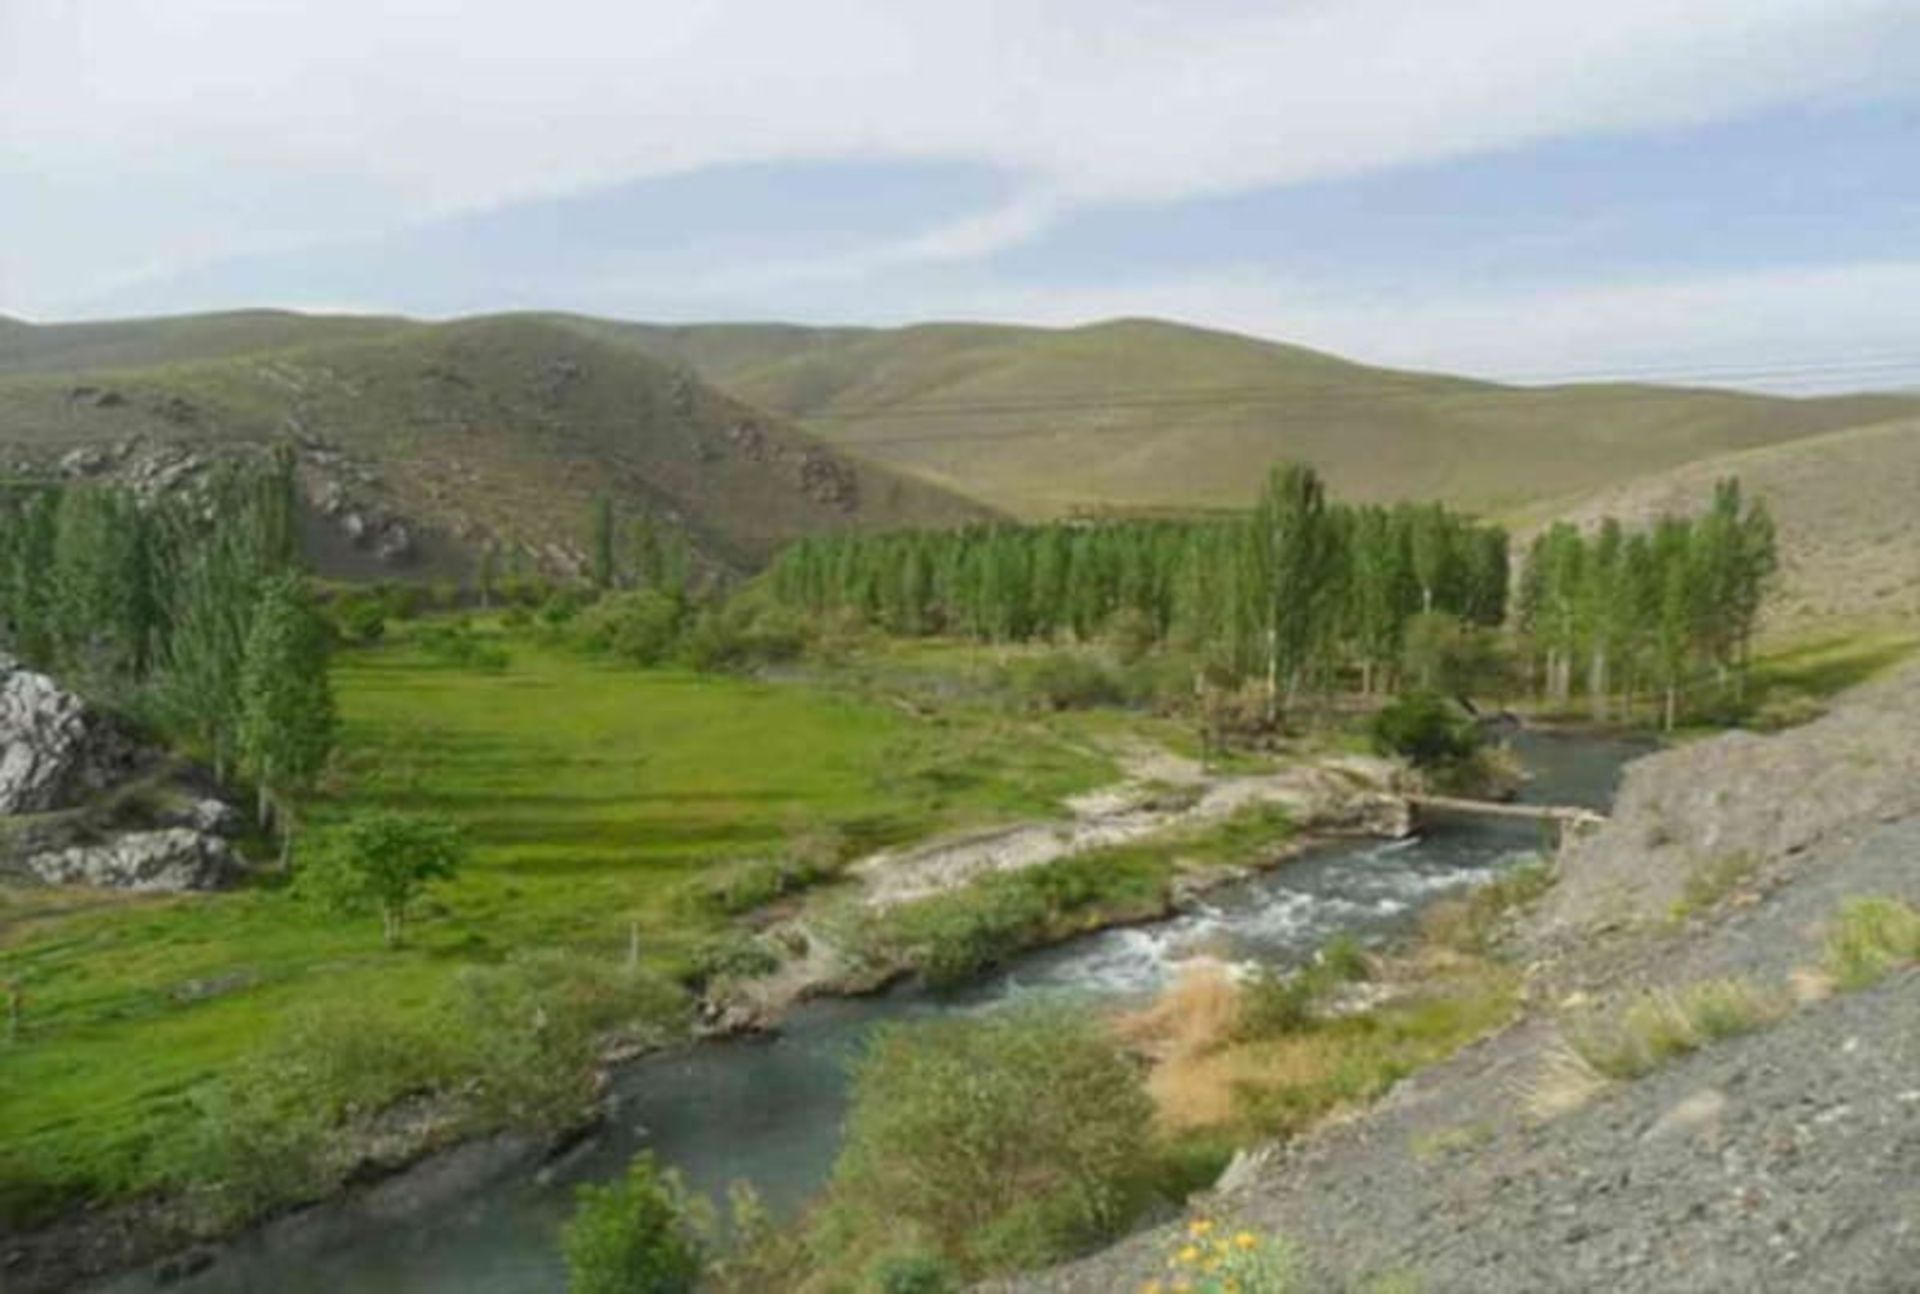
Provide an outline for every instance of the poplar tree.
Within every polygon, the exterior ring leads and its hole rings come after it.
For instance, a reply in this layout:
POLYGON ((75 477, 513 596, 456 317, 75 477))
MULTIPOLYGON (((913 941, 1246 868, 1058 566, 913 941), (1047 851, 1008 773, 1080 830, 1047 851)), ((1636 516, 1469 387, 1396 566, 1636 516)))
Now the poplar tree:
POLYGON ((239 702, 236 735, 242 770, 257 782, 260 820, 263 829, 278 817, 284 846, 290 845, 292 830, 289 795, 307 788, 322 769, 335 739, 336 714, 327 671, 328 646, 325 626, 301 578, 282 573, 263 582, 251 616, 239 672, 239 702))

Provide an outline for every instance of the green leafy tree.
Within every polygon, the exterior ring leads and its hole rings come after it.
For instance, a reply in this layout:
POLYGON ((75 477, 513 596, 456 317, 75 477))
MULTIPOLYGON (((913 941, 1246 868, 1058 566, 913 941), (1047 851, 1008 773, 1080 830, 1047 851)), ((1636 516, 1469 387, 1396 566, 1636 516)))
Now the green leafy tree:
POLYGON ((608 1185, 585 1184, 578 1189, 575 1212, 562 1231, 562 1246, 568 1273, 568 1294, 691 1294, 702 1276, 704 1247, 686 1195, 674 1175, 657 1170, 649 1156, 635 1157, 623 1178, 608 1185))
POLYGON ((292 821, 286 805, 290 794, 306 789, 322 769, 335 741, 337 717, 327 669, 328 631, 302 579, 286 573, 264 581, 253 612, 240 669, 237 737, 242 768, 259 787, 259 817, 264 828, 275 815, 280 818, 283 843, 291 845, 292 821))
POLYGON ((456 826, 436 817, 380 810, 359 814, 332 830, 302 869, 299 884, 305 893, 337 911, 378 910, 382 920, 384 941, 389 948, 402 944, 410 908, 431 884, 453 878, 466 861, 468 850, 456 826))

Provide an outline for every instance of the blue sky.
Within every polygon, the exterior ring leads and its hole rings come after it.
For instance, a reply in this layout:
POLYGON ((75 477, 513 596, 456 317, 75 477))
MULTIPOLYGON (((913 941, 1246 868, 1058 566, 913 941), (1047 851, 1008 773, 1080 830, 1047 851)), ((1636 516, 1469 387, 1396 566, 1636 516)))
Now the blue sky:
POLYGON ((1635 0, 1576 7, 1528 0, 1304 0, 1259 4, 1130 0, 835 0, 680 3, 591 0, 168 0, 0 0, 0 312, 42 320, 260 305, 441 315, 538 306, 661 320, 772 318, 831 323, 973 318, 1065 324, 1118 315, 1157 315, 1321 346, 1368 360, 1520 378, 1644 374, 1797 390, 1920 384, 1920 6, 1904 0, 1635 0))

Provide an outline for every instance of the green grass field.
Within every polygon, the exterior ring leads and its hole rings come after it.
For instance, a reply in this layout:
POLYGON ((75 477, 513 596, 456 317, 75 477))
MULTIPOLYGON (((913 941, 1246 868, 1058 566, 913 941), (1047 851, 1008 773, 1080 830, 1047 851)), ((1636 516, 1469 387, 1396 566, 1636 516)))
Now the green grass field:
POLYGON ((367 997, 426 1009, 458 968, 521 948, 558 946, 619 955, 637 924, 644 961, 677 972, 720 925, 679 900, 683 884, 717 862, 776 851, 787 835, 834 826, 858 848, 907 839, 945 827, 1051 813, 1060 795, 1112 778, 1115 769, 1062 728, 961 705, 924 718, 844 691, 616 666, 518 641, 507 669, 493 673, 438 665, 403 644, 343 657, 336 669, 345 734, 335 776, 306 817, 317 827, 348 804, 440 812, 463 824, 475 848, 471 867, 435 894, 403 951, 384 952, 377 920, 332 918, 271 884, 224 895, 156 897, 0 889, 0 975, 25 993, 19 1039, 0 1048, 0 1175, 73 1194, 113 1194, 140 1187, 152 1170, 151 1150, 185 1114, 191 1089, 270 1036, 292 1008, 367 997))

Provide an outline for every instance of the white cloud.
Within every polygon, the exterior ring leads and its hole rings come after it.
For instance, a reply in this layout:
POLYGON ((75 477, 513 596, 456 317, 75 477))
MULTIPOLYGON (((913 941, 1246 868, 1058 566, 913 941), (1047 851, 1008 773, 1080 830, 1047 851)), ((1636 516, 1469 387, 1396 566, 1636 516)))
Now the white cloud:
MULTIPOLYGON (((1025 178, 1031 196, 973 226, 943 230, 895 254, 950 258, 1018 241, 1074 202, 1191 197, 1514 146, 1550 136, 1705 121, 1775 105, 1909 94, 1920 81, 1920 17, 1900 0, 1629 0, 1583 6, 1527 0, 1302 0, 1284 4, 1126 0, 729 0, 668 4, 655 0, 295 0, 0 0, 0 204, 40 197, 5 175, 99 181, 163 170, 198 179, 203 192, 157 224, 140 263, 199 254, 210 241, 237 252, 332 233, 333 202, 261 226, 256 195, 284 180, 327 180, 343 209, 379 208, 393 222, 724 162, 838 156, 938 157, 994 162, 1025 178)), ((47 282, 89 250, 53 237, 0 249, 0 285, 47 282)), ((134 183, 120 193, 134 213, 147 195, 134 183)))

